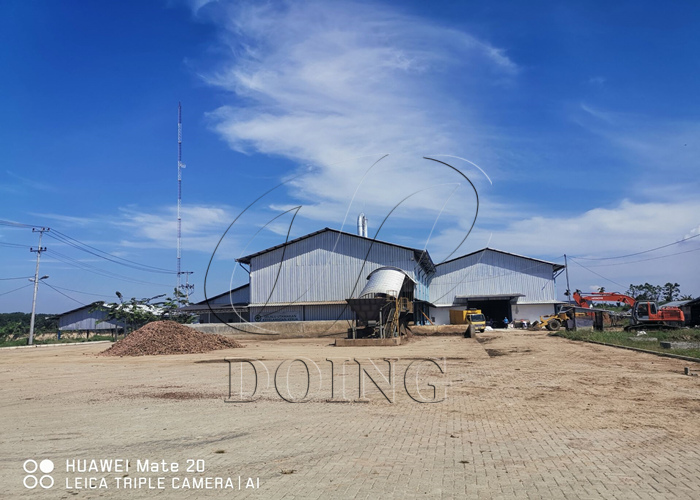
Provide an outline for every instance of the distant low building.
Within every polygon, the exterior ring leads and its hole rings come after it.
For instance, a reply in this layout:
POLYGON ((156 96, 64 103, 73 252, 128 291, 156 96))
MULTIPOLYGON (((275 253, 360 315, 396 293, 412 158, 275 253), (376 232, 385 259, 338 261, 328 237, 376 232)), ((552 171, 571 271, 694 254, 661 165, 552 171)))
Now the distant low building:
POLYGON ((695 298, 697 299, 669 302, 661 305, 660 308, 669 307, 676 307, 681 309, 685 318, 685 326, 696 326, 700 325, 700 298, 695 298))
POLYGON ((215 296, 202 301, 178 309, 183 312, 197 315, 199 318, 199 323, 236 323, 249 321, 249 317, 248 306, 250 302, 250 285, 247 284, 215 296))
MULTIPOLYGON (((92 310, 97 306, 104 303, 100 301, 98 301, 63 313, 58 315, 59 327, 59 331, 75 331, 95 333, 123 333, 125 326, 129 329, 130 325, 125 325, 123 320, 107 319, 107 312, 99 309, 92 310)), ((161 314, 163 309, 143 304, 137 304, 135 307, 148 310, 156 314, 161 314)))
POLYGON ((68 311, 58 315, 59 327, 60 331, 98 332, 111 333, 123 331, 124 325, 116 320, 106 320, 107 314, 105 311, 97 310, 90 310, 102 302, 95 302, 90 304, 68 311))

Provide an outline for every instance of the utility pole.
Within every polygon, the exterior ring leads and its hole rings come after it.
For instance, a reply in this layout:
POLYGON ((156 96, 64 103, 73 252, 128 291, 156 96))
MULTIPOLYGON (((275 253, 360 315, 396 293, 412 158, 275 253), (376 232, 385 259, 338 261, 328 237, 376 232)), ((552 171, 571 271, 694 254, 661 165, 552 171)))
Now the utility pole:
MULTIPOLYGON (((180 273, 186 275, 186 284, 182 285, 180 285, 181 289, 184 290, 184 295, 185 293, 187 303, 189 303, 189 297, 194 289, 194 284, 189 284, 189 275, 193 274, 193 272, 189 271, 184 271, 180 273)), ((180 303, 180 301, 178 298, 178 303, 180 303)))
POLYGON ((39 232, 39 243, 37 249, 30 248, 30 252, 36 252, 37 256, 34 280, 34 285, 32 307, 28 345, 33 345, 34 330, 35 324, 35 316, 36 302, 39 279, 39 273, 40 257, 42 252, 47 250, 47 248, 41 246, 43 232, 49 231, 50 229, 45 227, 39 228, 41 229, 32 228, 32 232, 39 232))
POLYGON ((571 292, 569 282, 568 266, 566 253, 564 255, 565 262, 565 266, 567 285, 567 292, 568 302, 570 306, 571 304, 571 292))

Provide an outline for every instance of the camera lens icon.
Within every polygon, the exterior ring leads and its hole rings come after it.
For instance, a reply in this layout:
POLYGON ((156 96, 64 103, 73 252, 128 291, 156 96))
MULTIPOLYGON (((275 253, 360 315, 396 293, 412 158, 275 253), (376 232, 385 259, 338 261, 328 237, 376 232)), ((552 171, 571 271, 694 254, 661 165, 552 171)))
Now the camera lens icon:
POLYGON ((53 477, 49 475, 54 469, 54 464, 50 459, 45 459, 38 463, 35 460, 29 459, 24 462, 23 467, 24 470, 28 475, 24 477, 23 483, 26 488, 33 489, 39 486, 45 489, 53 488, 54 482, 53 477), (39 478, 33 474, 39 471, 44 474, 39 478))
POLYGON ((51 473, 54 469, 54 464, 51 460, 47 459, 43 460, 39 463, 39 468, 44 474, 48 474, 51 473))

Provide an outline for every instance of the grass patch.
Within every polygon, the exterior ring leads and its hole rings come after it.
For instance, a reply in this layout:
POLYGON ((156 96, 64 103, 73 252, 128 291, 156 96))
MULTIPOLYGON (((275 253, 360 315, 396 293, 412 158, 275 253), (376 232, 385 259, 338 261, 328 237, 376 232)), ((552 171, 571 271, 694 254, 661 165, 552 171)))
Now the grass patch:
POLYGON ((660 346, 660 341, 683 342, 700 342, 700 329, 658 330, 646 329, 647 334, 646 337, 654 337, 658 339, 657 341, 651 341, 647 342, 631 340, 637 333, 618 330, 597 331, 585 329, 580 329, 575 331, 560 331, 553 334, 571 340, 600 342, 608 344, 637 348, 664 353, 680 355, 692 357, 700 359, 700 348, 695 348, 683 349, 677 348, 667 349, 660 346))

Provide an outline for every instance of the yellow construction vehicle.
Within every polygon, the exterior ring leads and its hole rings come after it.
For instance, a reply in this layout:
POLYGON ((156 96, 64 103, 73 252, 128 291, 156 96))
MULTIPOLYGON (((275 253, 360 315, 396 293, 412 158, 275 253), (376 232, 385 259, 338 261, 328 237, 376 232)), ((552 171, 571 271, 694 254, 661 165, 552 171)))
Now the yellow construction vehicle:
POLYGON ((473 325, 474 331, 484 332, 486 327, 486 322, 485 317, 480 309, 468 309, 466 310, 450 310, 450 324, 465 324, 469 329, 469 325, 473 325))
POLYGON ((550 331, 558 331, 562 325, 566 325, 566 322, 569 318, 565 312, 561 312, 557 314, 544 316, 540 316, 539 321, 534 321, 531 327, 527 328, 530 330, 537 330, 543 327, 550 331))

